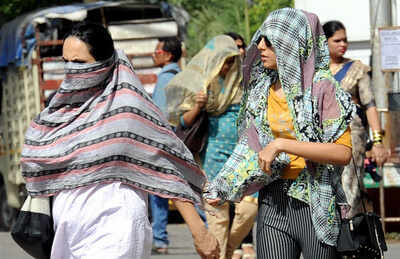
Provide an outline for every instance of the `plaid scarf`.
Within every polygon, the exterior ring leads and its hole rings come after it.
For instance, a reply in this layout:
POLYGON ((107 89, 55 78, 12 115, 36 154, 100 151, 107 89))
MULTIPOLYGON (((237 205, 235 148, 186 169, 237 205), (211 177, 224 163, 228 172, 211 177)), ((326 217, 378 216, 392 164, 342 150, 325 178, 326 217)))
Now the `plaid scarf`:
MULTIPOLYGON (((249 136, 256 132, 256 137, 262 148, 274 139, 269 124, 267 116, 269 87, 279 78, 282 85, 293 121, 297 141, 328 143, 336 141, 348 128, 354 109, 350 95, 344 92, 333 78, 329 70, 329 53, 327 43, 317 16, 313 14, 290 8, 273 11, 255 34, 248 49, 244 64, 244 81, 245 91, 242 100, 239 118, 239 141, 232 155, 214 181, 209 185, 207 197, 212 198, 219 197, 225 200, 238 200, 244 195, 253 192, 280 177, 281 171, 290 161, 288 155, 281 152, 271 165, 272 177, 267 176, 258 166, 258 155, 249 136), (278 71, 264 68, 257 47, 257 43, 261 36, 266 36, 274 48, 277 57, 278 71)), ((291 186, 288 192, 290 196, 303 201, 310 205, 313 224, 319 240, 329 245, 335 245, 339 231, 339 216, 336 209, 336 203, 347 202, 340 182, 342 167, 324 164, 318 164, 307 160, 307 165, 291 186)))
POLYGON ((31 196, 51 196, 61 191, 99 183, 117 181, 148 192, 168 198, 175 198, 197 203, 201 202, 201 192, 205 177, 194 161, 191 153, 174 133, 159 109, 155 106, 137 78, 127 57, 121 52, 116 52, 109 60, 88 64, 67 63, 65 67, 66 77, 50 104, 32 122, 26 133, 24 147, 22 153, 22 173, 26 181, 26 188, 31 196))

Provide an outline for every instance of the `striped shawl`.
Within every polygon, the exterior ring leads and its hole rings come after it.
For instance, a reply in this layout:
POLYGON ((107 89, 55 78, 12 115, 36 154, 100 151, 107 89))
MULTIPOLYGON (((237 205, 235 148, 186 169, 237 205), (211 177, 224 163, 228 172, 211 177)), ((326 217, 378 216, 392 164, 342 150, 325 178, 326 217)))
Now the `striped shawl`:
POLYGON ((142 87, 128 59, 122 52, 116 51, 112 58, 103 62, 88 64, 67 63, 65 67, 66 77, 50 104, 31 123, 26 133, 24 147, 22 153, 22 171, 29 194, 33 196, 51 196, 61 191, 99 183, 118 181, 136 188, 167 198, 175 198, 200 204, 201 191, 206 178, 194 161, 191 153, 173 132, 168 122, 142 87))

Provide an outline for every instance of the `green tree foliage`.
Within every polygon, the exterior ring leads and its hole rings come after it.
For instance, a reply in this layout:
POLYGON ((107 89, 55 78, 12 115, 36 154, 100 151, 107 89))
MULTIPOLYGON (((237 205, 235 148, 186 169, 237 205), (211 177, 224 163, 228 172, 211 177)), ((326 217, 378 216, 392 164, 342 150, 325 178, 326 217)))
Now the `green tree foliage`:
POLYGON ((294 5, 294 0, 226 0, 222 1, 218 0, 204 0, 200 1, 188 0, 170 0, 166 2, 182 7, 188 11, 191 16, 188 29, 188 36, 186 41, 189 57, 198 52, 206 43, 209 39, 219 34, 231 31, 241 34, 247 43, 250 41, 252 35, 262 23, 268 14, 273 10, 294 5))
POLYGON ((251 34, 255 33, 255 32, 265 19, 271 11, 282 8, 287 7, 293 7, 294 5, 294 1, 292 0, 254 0, 252 6, 249 11, 250 28, 251 34))
POLYGON ((192 55, 202 48, 209 39, 216 35, 231 31, 236 32, 242 35, 245 35, 245 19, 243 10, 244 6, 244 0, 226 0, 224 1, 219 1, 215 5, 204 6, 199 9, 192 12, 192 17, 188 29, 188 38, 187 43, 189 55, 192 55))

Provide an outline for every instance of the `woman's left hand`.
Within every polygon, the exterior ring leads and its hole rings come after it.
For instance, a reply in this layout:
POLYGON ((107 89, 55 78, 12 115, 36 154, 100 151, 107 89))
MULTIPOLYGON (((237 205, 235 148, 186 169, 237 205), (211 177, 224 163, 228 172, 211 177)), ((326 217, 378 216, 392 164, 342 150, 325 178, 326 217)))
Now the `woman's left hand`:
POLYGON ((371 153, 372 160, 376 162, 378 167, 381 167, 386 161, 388 157, 388 154, 386 150, 382 144, 374 144, 372 148, 371 153))
POLYGON ((200 233, 195 233, 197 234, 193 235, 194 241, 194 245, 196 250, 202 259, 218 259, 220 251, 219 244, 217 240, 214 235, 210 233, 207 229, 204 228, 200 233))
POLYGON ((270 143, 265 147, 258 153, 258 160, 259 166, 263 171, 269 175, 271 175, 272 174, 271 169, 271 164, 276 157, 279 153, 278 147, 279 141, 279 139, 276 139, 270 143))

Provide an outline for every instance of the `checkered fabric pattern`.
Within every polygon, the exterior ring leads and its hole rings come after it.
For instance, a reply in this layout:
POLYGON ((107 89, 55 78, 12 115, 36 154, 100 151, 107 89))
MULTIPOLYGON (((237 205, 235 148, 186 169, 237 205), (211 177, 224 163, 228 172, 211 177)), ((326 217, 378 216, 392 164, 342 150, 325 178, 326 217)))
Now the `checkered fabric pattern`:
MULTIPOLYGON (((244 74, 243 74, 245 90, 242 100, 238 121, 239 125, 239 143, 217 178, 209 186, 207 195, 224 199, 237 199, 248 192, 249 188, 266 185, 279 177, 281 169, 289 163, 288 154, 281 153, 274 161, 272 167, 273 177, 266 179, 259 168, 254 165, 249 166, 247 177, 243 177, 243 173, 238 172, 243 166, 243 159, 251 160, 249 153, 253 152, 249 146, 248 129, 254 125, 257 130, 259 143, 264 147, 274 139, 269 124, 267 117, 269 87, 279 78, 281 82, 292 117, 297 140, 301 141, 326 143, 335 141, 345 132, 348 127, 355 108, 349 95, 342 90, 329 71, 329 53, 327 43, 317 16, 313 14, 291 8, 284 8, 271 13, 253 37, 243 64, 244 74), (263 67, 257 47, 260 36, 266 36, 274 48, 277 57, 278 71, 270 70, 263 67)), ((319 240, 329 245, 335 245, 339 231, 339 216, 336 209, 336 204, 346 202, 344 193, 340 183, 341 167, 330 165, 317 164, 307 160, 307 166, 293 183, 287 194, 310 205, 313 225, 319 240)))

